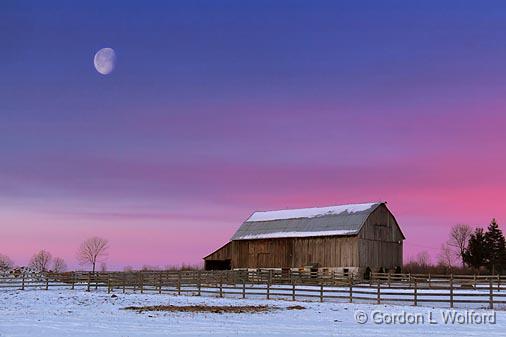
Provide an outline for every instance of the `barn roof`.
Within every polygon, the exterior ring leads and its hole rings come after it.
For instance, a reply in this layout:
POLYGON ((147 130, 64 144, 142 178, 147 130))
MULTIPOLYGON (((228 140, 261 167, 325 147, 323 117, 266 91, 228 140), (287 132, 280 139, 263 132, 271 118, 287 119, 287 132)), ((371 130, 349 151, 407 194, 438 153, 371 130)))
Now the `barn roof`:
POLYGON ((240 227, 230 240, 243 240, 296 237, 336 236, 357 235, 368 216, 380 205, 385 203, 382 202, 342 205, 326 207, 257 212, 253 213, 240 227))

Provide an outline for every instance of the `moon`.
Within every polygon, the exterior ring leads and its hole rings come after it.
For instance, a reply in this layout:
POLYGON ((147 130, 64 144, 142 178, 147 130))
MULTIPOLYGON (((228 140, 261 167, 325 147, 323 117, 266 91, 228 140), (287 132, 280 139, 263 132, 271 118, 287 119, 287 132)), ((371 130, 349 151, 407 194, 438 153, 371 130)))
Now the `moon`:
POLYGON ((99 73, 103 75, 107 75, 111 73, 114 69, 116 61, 116 56, 115 51, 111 48, 102 48, 95 54, 94 59, 94 64, 95 68, 99 73))

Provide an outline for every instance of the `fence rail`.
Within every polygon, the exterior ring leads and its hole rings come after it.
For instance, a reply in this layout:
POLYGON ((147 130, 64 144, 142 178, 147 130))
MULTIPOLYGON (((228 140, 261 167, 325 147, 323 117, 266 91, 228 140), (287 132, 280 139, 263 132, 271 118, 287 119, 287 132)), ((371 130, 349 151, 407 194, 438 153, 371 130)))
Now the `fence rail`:
POLYGON ((102 289, 108 292, 133 292, 148 293, 228 297, 301 300, 338 301, 380 304, 384 303, 412 305, 428 305, 456 307, 485 307, 492 308, 506 305, 506 277, 495 275, 438 275, 373 273, 370 280, 361 280, 350 275, 301 272, 289 272, 273 270, 259 270, 253 271, 239 270, 237 271, 166 271, 144 272, 70 272, 57 274, 53 273, 23 273, 16 275, 0 275, 0 290, 17 290, 40 289, 49 290, 54 288, 81 289, 88 291, 102 289))

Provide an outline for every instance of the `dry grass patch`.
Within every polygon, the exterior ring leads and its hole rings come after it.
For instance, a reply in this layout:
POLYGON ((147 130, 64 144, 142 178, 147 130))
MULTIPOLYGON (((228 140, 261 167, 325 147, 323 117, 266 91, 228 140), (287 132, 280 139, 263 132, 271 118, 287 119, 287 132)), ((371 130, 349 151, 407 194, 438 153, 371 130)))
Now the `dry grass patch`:
POLYGON ((299 305, 295 305, 293 306, 289 306, 285 309, 290 310, 303 310, 306 308, 304 307, 299 305))
POLYGON ((183 306, 169 305, 157 305, 155 306, 132 306, 124 308, 124 310, 129 310, 136 311, 140 313, 145 312, 151 312, 155 311, 162 312, 181 312, 204 313, 220 313, 218 314, 227 313, 260 313, 267 312, 273 310, 280 309, 276 307, 270 307, 266 305, 252 306, 218 306, 196 305, 183 306))

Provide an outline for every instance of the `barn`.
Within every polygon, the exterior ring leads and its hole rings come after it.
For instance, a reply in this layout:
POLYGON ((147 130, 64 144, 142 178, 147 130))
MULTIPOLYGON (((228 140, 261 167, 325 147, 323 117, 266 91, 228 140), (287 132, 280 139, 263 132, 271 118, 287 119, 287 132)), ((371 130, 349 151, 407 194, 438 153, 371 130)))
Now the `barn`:
POLYGON ((205 270, 250 269, 267 268, 301 270, 329 270, 360 274, 366 271, 393 270, 402 267, 404 236, 397 221, 384 202, 376 202, 312 208, 254 212, 239 228, 232 237, 229 242, 204 258, 205 270))

